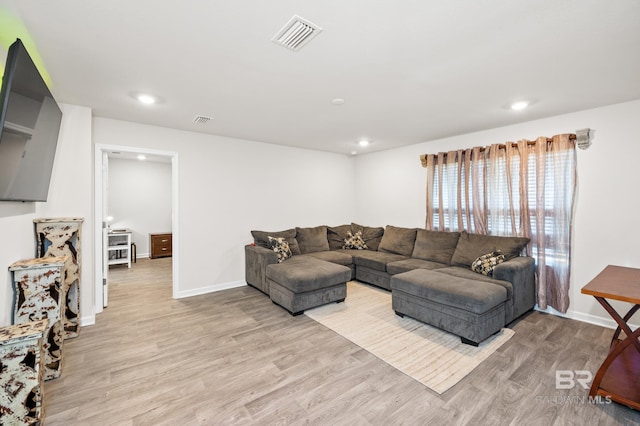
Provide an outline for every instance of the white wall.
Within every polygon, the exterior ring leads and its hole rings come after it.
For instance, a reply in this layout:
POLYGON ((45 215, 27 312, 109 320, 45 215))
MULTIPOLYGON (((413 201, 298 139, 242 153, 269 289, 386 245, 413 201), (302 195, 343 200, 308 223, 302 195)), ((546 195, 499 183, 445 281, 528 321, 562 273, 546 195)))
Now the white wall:
POLYGON ((611 324, 603 310, 591 297, 580 295, 580 289, 607 264, 640 267, 637 242, 640 238, 640 228, 634 225, 640 201, 633 191, 640 175, 635 159, 640 153, 640 145, 633 136, 640 111, 640 100, 420 144, 388 151, 353 157, 187 132, 100 118, 91 119, 91 109, 63 104, 64 115, 48 203, 0 203, 0 266, 6 271, 0 274, 0 325, 9 325, 12 293, 7 267, 16 260, 32 257, 34 253, 33 218, 84 216, 81 297, 82 324, 93 321, 93 293, 92 133, 94 143, 171 151, 179 153, 180 217, 180 295, 196 294, 245 280, 243 245, 251 241, 250 229, 280 230, 293 226, 335 225, 355 221, 368 225, 424 226, 425 204, 425 171, 420 165, 419 154, 567 132, 587 127, 596 130, 592 148, 578 152, 579 183, 574 230, 570 317, 611 324))
MULTIPOLYGON (((640 181, 640 144, 636 135, 638 119, 640 115, 640 100, 630 102, 443 139, 392 150, 360 156, 356 161, 356 219, 364 224, 379 225, 393 224, 399 226, 424 227, 426 210, 426 169, 422 168, 419 158, 421 154, 527 139, 564 133, 572 133, 579 129, 588 128, 594 129, 593 145, 587 150, 578 150, 578 189, 575 214, 569 309, 568 316, 609 326, 613 324, 604 310, 591 296, 582 295, 579 290, 608 264, 640 268, 640 227, 636 224, 640 205, 640 198, 634 190, 640 181)), ((629 305, 615 304, 619 308, 623 306, 625 313, 629 305)))
POLYGON ((244 245, 252 241, 250 229, 280 230, 295 226, 337 225, 350 222, 354 216, 354 188, 355 174, 353 157, 183 131, 95 117, 93 124, 94 143, 177 152, 179 164, 179 266, 179 296, 186 296, 244 283, 244 245))
POLYGON ((132 241, 136 243, 137 257, 148 257, 150 252, 149 245, 149 233, 155 233, 172 232, 171 205, 172 190, 171 183, 171 163, 166 163, 154 161, 109 158, 109 170, 108 213, 115 218, 111 224, 113 229, 128 228, 132 230, 132 241))
POLYGON ((33 219, 38 218, 71 217, 84 217, 82 244, 82 263, 80 295, 81 299, 81 323, 85 324, 93 322, 93 273, 91 179, 92 158, 91 131, 91 112, 89 108, 61 104, 63 118, 56 153, 49 192, 48 201, 43 203, 26 203, 0 202, 0 267, 4 272, 0 273, 0 326, 10 325, 13 294, 8 266, 18 260, 32 258, 35 253, 33 219))

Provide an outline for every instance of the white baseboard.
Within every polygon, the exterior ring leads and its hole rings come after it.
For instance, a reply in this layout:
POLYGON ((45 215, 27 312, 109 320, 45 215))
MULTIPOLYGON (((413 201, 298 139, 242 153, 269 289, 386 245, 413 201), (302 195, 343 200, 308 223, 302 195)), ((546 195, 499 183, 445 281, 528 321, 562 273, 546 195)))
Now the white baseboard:
MULTIPOLYGON (((566 318, 575 320, 600 326, 607 328, 613 329, 617 328, 617 324, 614 320, 609 317, 603 317, 570 310, 565 314, 562 313, 549 306, 546 310, 538 309, 540 308, 536 305, 534 309, 542 312, 566 318)), ((629 324, 630 328, 634 330, 639 327, 639 325, 629 324)))
POLYGON ((80 318, 80 325, 81 327, 95 325, 95 314, 87 316, 85 316, 80 318))
POLYGON ((178 299, 200 295, 239 287, 246 286, 246 281, 242 280, 232 282, 213 285, 185 291, 179 292, 176 298, 178 299))

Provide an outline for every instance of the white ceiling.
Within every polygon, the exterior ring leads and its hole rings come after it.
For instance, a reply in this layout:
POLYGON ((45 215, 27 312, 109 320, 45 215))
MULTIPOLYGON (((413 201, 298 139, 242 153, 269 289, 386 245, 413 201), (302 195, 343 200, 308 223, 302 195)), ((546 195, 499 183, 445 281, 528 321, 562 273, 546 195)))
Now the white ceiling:
POLYGON ((3 11, 21 20, 34 41, 53 82, 52 92, 59 102, 89 106, 97 116, 340 153, 371 152, 640 98, 640 0, 549 0, 527 1, 499 0, 315 0, 180 0, 96 0, 0 0, 3 11), (297 53, 272 43, 271 39, 295 13, 321 27, 323 31, 297 53), (131 94, 144 91, 162 99, 161 103, 149 107, 136 102, 131 94), (506 108, 511 102, 523 99, 534 102, 527 110, 516 112, 506 108), (195 115, 214 117, 208 124, 193 124, 195 115), (373 143, 366 149, 356 146, 359 138, 369 138, 373 143), (333 98, 345 99, 344 106, 332 105, 333 98))

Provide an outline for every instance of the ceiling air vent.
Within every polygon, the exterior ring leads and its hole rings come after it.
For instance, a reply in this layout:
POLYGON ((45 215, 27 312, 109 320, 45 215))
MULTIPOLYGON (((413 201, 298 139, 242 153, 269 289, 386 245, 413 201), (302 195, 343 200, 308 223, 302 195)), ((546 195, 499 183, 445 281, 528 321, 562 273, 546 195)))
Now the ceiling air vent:
POLYGON ((297 51, 301 48, 322 31, 322 29, 316 25, 296 15, 294 15, 284 27, 273 37, 272 41, 278 44, 294 51, 297 51))
POLYGON ((197 115, 193 120, 194 123, 199 124, 206 124, 213 119, 210 117, 199 115, 197 115))

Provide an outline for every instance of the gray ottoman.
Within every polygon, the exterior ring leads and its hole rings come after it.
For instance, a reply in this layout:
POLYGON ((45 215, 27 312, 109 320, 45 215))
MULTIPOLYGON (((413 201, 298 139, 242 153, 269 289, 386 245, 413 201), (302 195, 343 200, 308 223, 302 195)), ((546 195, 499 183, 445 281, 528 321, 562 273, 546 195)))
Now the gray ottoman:
POLYGON ((345 266, 301 255, 292 257, 281 263, 268 265, 266 269, 267 282, 269 286, 269 295, 272 301, 284 308, 293 315, 299 315, 305 310, 329 303, 345 301, 346 293, 346 283, 351 277, 351 269, 345 266))
POLYGON ((505 325, 505 304, 507 293, 504 287, 491 283, 462 278, 423 269, 418 269, 395 275, 391 278, 392 306, 396 313, 401 316, 406 315, 420 321, 457 335, 461 337, 463 343, 475 345, 497 332, 505 325))

